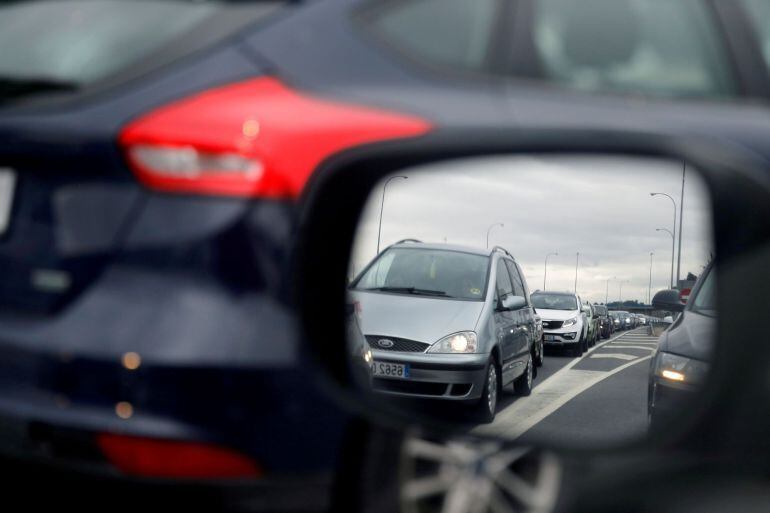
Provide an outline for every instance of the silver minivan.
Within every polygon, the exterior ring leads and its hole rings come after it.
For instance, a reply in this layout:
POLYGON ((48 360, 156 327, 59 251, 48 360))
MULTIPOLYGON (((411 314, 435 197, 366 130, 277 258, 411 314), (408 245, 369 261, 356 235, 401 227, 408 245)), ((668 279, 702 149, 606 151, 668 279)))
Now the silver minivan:
POLYGON ((372 381, 375 391, 394 395, 470 403, 480 421, 489 422, 494 418, 498 396, 503 387, 512 384, 519 395, 529 395, 535 375, 536 320, 527 285, 520 268, 511 255, 501 247, 485 250, 442 244, 428 244, 410 240, 394 244, 383 251, 352 281, 350 288, 352 299, 360 305, 361 328, 372 349, 372 381))

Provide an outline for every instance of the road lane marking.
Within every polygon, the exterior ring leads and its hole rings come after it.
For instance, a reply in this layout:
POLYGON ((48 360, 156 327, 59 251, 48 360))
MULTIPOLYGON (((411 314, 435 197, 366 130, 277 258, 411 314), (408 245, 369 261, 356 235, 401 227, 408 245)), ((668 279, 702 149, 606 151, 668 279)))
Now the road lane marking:
MULTIPOLYGON (((652 355, 638 358, 607 372, 599 371, 574 370, 570 367, 583 358, 577 358, 569 364, 570 368, 564 372, 565 368, 558 371, 533 389, 530 396, 520 398, 505 409, 498 413, 493 423, 472 428, 471 432, 488 435, 502 436, 509 440, 516 439, 550 415, 579 394, 611 376, 643 361, 650 359, 652 355)), ((597 345, 594 349, 601 347, 597 345)))
POLYGON ((555 374, 534 389, 530 396, 521 398, 499 413, 493 423, 475 428, 473 432, 492 435, 503 436, 507 439, 513 439, 517 438, 575 397, 584 391, 613 375, 631 366, 652 358, 647 356, 636 359, 608 372, 600 371, 571 370, 560 375, 557 380, 555 374))
POLYGON ((654 351, 656 347, 651 347, 639 345, 627 345, 613 344, 606 349, 610 349, 608 348, 617 349, 638 349, 643 350, 654 351))
POLYGON ((634 360, 638 358, 638 356, 631 355, 620 353, 597 353, 589 356, 593 359, 602 358, 611 358, 623 360, 634 360))

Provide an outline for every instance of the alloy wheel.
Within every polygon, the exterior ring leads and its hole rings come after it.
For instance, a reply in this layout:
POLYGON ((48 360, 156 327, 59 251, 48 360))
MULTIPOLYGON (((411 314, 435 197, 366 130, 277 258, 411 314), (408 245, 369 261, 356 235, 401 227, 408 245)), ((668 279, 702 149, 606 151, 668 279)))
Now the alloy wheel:
POLYGON ((403 443, 400 470, 400 496, 403 512, 408 513, 542 513, 553 511, 561 481, 561 466, 553 455, 522 447, 510 447, 500 441, 469 439, 442 441, 431 440, 409 433, 403 443))
POLYGON ((487 384, 488 410, 489 408, 490 413, 494 414, 496 409, 497 395, 497 379, 496 368, 493 362, 491 362, 489 368, 487 384))

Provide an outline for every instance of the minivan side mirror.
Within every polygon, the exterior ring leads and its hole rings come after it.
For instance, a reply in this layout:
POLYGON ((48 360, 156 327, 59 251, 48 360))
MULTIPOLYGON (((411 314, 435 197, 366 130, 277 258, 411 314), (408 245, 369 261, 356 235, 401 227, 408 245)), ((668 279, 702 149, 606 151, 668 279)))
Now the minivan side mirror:
POLYGON ((504 298, 501 305, 503 310, 518 310, 526 306, 526 299, 521 296, 508 296, 504 298))
POLYGON ((654 295, 652 302, 653 306, 661 310, 676 312, 682 312, 685 306, 681 301, 679 291, 674 289, 670 289, 666 290, 660 291, 654 295))

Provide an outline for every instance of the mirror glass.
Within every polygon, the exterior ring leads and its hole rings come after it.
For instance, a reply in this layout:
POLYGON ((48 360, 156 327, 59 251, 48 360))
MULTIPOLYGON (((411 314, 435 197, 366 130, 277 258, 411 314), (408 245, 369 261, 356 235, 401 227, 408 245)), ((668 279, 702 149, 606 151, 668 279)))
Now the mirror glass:
POLYGON ((361 216, 349 259, 348 336, 358 386, 370 393, 374 404, 430 416, 462 430, 542 443, 604 445, 644 436, 651 426, 667 423, 688 406, 707 377, 716 321, 711 208, 708 189, 695 169, 683 162, 635 156, 550 154, 491 156, 437 162, 397 171, 376 185, 361 216), (670 304, 673 293, 680 304, 670 304))

